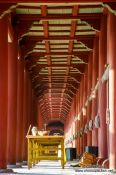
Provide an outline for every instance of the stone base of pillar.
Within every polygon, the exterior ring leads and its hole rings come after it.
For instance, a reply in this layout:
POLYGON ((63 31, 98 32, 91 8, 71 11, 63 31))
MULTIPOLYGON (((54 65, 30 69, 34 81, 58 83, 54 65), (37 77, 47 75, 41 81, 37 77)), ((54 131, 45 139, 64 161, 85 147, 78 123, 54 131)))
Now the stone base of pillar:
POLYGON ((7 167, 7 169, 17 168, 17 165, 15 164, 8 164, 7 167))
POLYGON ((16 166, 20 168, 21 166, 22 168, 22 162, 16 162, 16 166))
POLYGON ((22 164, 23 165, 27 165, 27 161, 23 161, 22 164))
POLYGON ((6 173, 10 174, 13 173, 14 175, 14 171, 11 169, 0 169, 0 174, 5 173, 6 175, 6 173))

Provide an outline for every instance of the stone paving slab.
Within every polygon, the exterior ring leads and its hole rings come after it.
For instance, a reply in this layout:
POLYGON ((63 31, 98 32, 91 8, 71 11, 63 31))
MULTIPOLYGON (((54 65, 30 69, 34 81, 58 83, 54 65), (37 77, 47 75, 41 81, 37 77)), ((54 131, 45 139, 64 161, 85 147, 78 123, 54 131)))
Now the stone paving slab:
POLYGON ((22 168, 14 168, 10 171, 6 173, 7 172, 1 172, 0 175, 2 174, 5 175, 16 175, 14 174, 19 175, 112 175, 116 174, 114 171, 114 173, 105 169, 97 168, 83 168, 77 167, 75 168, 71 167, 71 162, 69 162, 66 164, 64 169, 62 169, 59 161, 42 161, 35 166, 29 170, 27 169, 29 168, 25 165, 22 166, 22 168))
POLYGON ((26 166, 22 166, 22 168, 14 168, 13 171, 18 174, 25 175, 75 175, 75 171, 68 163, 66 164, 64 169, 61 168, 61 165, 59 161, 42 161, 35 166, 29 170, 28 171, 28 167, 26 166))

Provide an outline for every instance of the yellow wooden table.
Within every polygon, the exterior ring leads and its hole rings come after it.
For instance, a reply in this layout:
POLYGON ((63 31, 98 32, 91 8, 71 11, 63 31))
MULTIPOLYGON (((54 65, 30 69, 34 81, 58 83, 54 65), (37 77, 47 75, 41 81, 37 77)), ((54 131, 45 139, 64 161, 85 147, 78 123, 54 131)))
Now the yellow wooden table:
POLYGON ((35 136, 30 135, 26 136, 28 140, 28 167, 29 169, 36 164, 41 160, 60 160, 62 168, 64 168, 64 164, 66 163, 66 159, 64 145, 64 136, 35 136))

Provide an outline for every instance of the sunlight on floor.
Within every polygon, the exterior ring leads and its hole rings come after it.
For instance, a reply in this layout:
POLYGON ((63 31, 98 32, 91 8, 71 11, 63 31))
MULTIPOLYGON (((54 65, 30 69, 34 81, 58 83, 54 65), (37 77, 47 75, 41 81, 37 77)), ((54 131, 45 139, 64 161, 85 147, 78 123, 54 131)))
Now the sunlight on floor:
POLYGON ((64 169, 61 168, 60 162, 56 161, 42 161, 35 166, 29 170, 27 166, 22 166, 22 168, 15 168, 13 169, 14 173, 24 175, 95 175, 97 172, 97 175, 112 175, 116 173, 107 172, 109 171, 103 169, 97 168, 98 169, 91 168, 87 169, 89 168, 82 169, 84 168, 79 168, 79 167, 75 169, 70 166, 70 163, 68 163, 66 164, 64 169), (74 170, 78 170, 77 172, 74 170))
POLYGON ((75 174, 75 170, 71 167, 70 166, 68 163, 63 170, 61 167, 60 162, 56 161, 42 161, 39 163, 34 167, 29 170, 28 171, 28 167, 26 166, 21 167, 23 168, 14 168, 13 171, 20 174, 20 173, 22 174, 25 173, 23 174, 28 174, 35 175, 33 174, 44 175, 73 175, 75 174))

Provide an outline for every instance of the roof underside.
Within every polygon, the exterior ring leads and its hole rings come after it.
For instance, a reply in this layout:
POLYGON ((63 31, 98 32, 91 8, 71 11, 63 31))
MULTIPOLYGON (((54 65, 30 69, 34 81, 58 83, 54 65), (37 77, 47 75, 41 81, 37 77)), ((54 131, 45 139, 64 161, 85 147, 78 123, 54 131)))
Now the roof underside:
POLYGON ((98 35, 100 28, 100 20, 104 10, 104 4, 100 2, 95 3, 84 3, 76 4, 72 3, 58 4, 49 3, 44 4, 38 3, 18 3, 12 13, 12 23, 16 30, 18 34, 21 48, 22 47, 24 56, 27 66, 29 73, 31 76, 33 87, 35 93, 38 98, 42 115, 45 122, 48 123, 53 120, 56 121, 60 121, 64 123, 69 113, 73 98, 78 90, 81 79, 84 73, 86 67, 88 63, 89 55, 93 48, 93 42, 94 38, 98 35))

